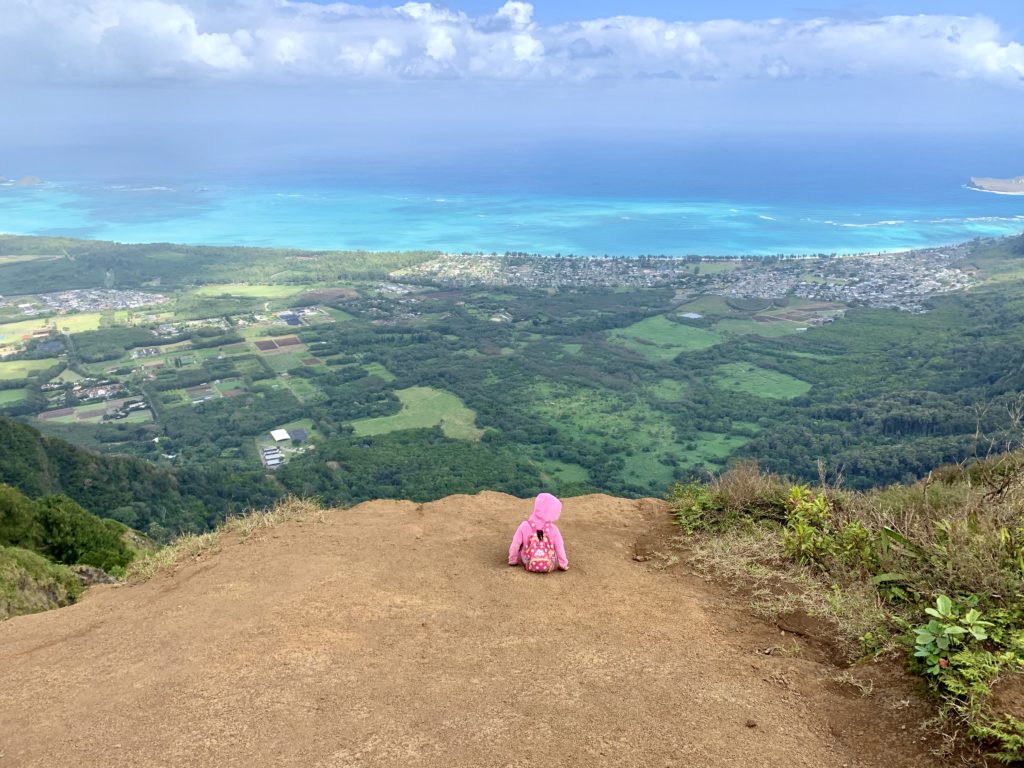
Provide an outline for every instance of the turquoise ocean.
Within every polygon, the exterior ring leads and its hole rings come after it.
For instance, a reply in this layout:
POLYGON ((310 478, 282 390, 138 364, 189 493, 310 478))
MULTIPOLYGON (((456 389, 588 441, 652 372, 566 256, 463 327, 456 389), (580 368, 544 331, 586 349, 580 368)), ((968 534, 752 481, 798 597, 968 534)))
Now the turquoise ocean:
POLYGON ((57 235, 135 243, 154 242, 289 247, 314 249, 421 250, 593 255, 758 255, 875 252, 944 245, 980 237, 1012 235, 1024 231, 1024 197, 984 193, 966 187, 970 175, 1012 176, 1024 172, 1024 151, 974 142, 960 146, 908 142, 879 147, 864 141, 842 148, 796 142, 739 151, 723 145, 686 149, 664 147, 616 153, 594 150, 530 156, 528 165, 504 158, 489 165, 478 161, 402 169, 341 163, 310 164, 311 170, 178 176, 164 168, 106 176, 94 173, 61 178, 57 169, 38 186, 0 185, 0 233, 57 235))

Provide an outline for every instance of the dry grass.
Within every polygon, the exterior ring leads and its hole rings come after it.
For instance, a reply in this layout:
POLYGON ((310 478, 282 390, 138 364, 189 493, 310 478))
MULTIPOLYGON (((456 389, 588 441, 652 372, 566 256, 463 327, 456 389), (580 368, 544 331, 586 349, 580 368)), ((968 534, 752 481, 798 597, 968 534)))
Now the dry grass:
POLYGON ((712 479, 710 489, 722 502, 727 509, 737 511, 749 511, 768 506, 774 506, 774 502, 785 499, 789 484, 777 476, 761 470, 755 461, 744 461, 735 465, 723 474, 712 479))
POLYGON ((885 612, 874 589, 856 583, 840 590, 822 580, 819 575, 788 561, 784 555, 780 529, 764 524, 751 524, 737 527, 719 534, 702 534, 685 539, 692 564, 699 573, 726 581, 747 594, 751 609, 757 615, 772 621, 785 614, 800 613, 822 620, 835 629, 827 640, 853 657, 860 651, 858 639, 885 623, 885 612))
POLYGON ((214 531, 202 534, 185 534, 171 544, 132 562, 126 570, 125 581, 129 583, 142 583, 162 572, 171 570, 186 562, 194 561, 219 550, 223 537, 228 534, 237 534, 239 541, 244 541, 252 536, 290 521, 301 523, 307 520, 323 523, 327 522, 323 509, 315 501, 289 497, 270 510, 252 512, 229 519, 214 531))

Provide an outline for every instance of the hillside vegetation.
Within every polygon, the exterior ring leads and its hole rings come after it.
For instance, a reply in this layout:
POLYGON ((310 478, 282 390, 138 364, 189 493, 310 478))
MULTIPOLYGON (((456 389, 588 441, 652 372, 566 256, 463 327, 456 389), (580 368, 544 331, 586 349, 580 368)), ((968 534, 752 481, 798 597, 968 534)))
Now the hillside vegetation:
POLYGON ((120 575, 136 555, 140 538, 121 523, 92 515, 67 496, 49 495, 34 501, 14 488, 0 483, 0 618, 67 605, 77 597, 81 590, 78 577, 65 566, 83 565, 120 575))
POLYGON ((671 500, 690 557, 705 570, 737 580, 753 591, 755 608, 772 616, 798 611, 822 619, 835 628, 833 640, 851 660, 891 654, 902 655, 936 694, 950 723, 946 733, 953 742, 961 727, 985 752, 1006 763, 1024 760, 1024 563, 1024 452, 1016 452, 962 466, 941 467, 916 484, 858 492, 821 484, 816 487, 791 483, 744 463, 706 484, 677 485, 671 500))
POLYGON ((254 506, 263 506, 279 496, 281 492, 261 477, 215 474, 197 467, 176 472, 131 456, 107 455, 84 449, 58 438, 44 436, 28 425, 0 416, 0 482, 16 488, 29 497, 63 494, 93 514, 117 520, 158 540, 166 540, 185 531, 205 530, 226 517, 254 506))

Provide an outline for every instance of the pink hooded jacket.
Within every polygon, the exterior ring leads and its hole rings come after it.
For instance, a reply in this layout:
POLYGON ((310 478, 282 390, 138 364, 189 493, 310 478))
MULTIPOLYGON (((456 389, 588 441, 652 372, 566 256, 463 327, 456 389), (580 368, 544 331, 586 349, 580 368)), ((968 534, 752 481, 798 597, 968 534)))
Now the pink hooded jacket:
POLYGON ((528 540, 532 530, 530 522, 540 528, 547 524, 551 525, 550 538, 555 548, 558 565, 560 569, 567 570, 569 565, 562 536, 555 522, 560 516, 562 504, 556 497, 548 493, 541 493, 536 498, 533 512, 527 521, 523 521, 517 529, 509 550, 509 565, 519 565, 521 558, 523 545, 528 540))

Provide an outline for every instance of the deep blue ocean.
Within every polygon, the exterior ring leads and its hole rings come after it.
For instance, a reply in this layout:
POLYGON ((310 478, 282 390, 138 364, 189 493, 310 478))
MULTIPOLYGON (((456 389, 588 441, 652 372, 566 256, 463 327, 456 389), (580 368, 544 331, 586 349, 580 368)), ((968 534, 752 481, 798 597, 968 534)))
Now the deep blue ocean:
POLYGON ((287 165, 262 162, 240 171, 238 166, 186 172, 143 162, 128 168, 107 161, 104 172, 45 168, 44 184, 32 187, 0 186, 0 232, 78 237, 120 241, 294 247, 316 249, 429 250, 594 255, 752 255, 873 252, 949 244, 980 237, 1024 232, 1024 198, 983 193, 966 188, 970 176, 1014 176, 1024 173, 1024 145, 997 137, 799 138, 754 139, 738 136, 696 140, 664 140, 656 144, 575 144, 571 141, 495 152, 453 150, 390 157, 290 156, 287 165))

